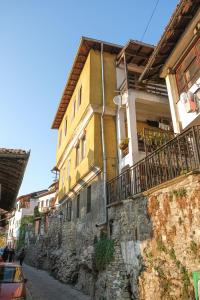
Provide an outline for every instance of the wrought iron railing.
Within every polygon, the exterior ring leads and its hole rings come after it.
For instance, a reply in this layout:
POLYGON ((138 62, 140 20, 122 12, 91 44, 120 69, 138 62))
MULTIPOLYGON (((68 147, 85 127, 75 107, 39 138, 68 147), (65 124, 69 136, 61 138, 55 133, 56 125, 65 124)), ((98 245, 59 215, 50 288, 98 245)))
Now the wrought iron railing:
POLYGON ((108 205, 128 198, 145 191, 167 181, 194 170, 199 169, 200 165, 200 125, 198 125, 190 128, 169 141, 157 149, 116 177, 107 183, 107 203, 108 205))
POLYGON ((146 154, 147 155, 163 145, 173 138, 174 138, 175 134, 172 131, 162 130, 158 128, 143 128, 143 130, 139 132, 138 133, 138 145, 139 151, 144 151, 146 154))

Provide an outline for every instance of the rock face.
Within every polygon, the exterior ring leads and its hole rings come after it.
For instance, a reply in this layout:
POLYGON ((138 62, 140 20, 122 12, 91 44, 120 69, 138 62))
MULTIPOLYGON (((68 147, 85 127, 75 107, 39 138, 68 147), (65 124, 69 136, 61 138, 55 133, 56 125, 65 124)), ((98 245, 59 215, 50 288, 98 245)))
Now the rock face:
POLYGON ((162 189, 149 196, 148 203, 148 213, 152 222, 153 228, 153 237, 145 241, 141 246, 141 252, 146 270, 141 274, 139 281, 140 293, 140 299, 152 299, 156 293, 156 299, 194 299, 194 296, 191 272, 195 271, 200 269, 200 179, 200 175, 190 175, 181 181, 162 189))
POLYGON ((71 221, 61 220, 54 216, 49 217, 49 229, 47 234, 38 240, 35 245, 31 245, 27 251, 27 262, 37 267, 46 269, 63 282, 74 284, 77 288, 82 290, 96 300, 111 299, 121 300, 132 299, 168 299, 194 299, 191 272, 200 269, 200 174, 186 175, 166 185, 148 192, 148 194, 125 200, 120 204, 108 208, 107 234, 114 242, 114 259, 102 270, 97 270, 94 258, 94 242, 100 235, 101 227, 96 227, 104 218, 101 208, 103 204, 102 196, 102 186, 97 183, 92 187, 93 195, 91 213, 86 213, 86 203, 85 192, 81 195, 80 202, 82 201, 81 216, 77 220, 75 208, 71 207, 73 212, 71 221))

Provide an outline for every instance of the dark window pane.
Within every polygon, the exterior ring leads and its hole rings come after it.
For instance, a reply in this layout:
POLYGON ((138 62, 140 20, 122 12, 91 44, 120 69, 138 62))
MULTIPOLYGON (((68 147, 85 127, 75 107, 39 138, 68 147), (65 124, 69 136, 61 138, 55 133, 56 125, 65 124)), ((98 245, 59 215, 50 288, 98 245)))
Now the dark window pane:
POLYGON ((76 210, 77 213, 76 215, 78 219, 80 215, 80 195, 78 195, 77 198, 77 212, 76 210))
POLYGON ((91 210, 91 187, 90 185, 87 189, 87 212, 88 214, 91 210))
POLYGON ((22 275, 21 268, 19 267, 0 267, 0 283, 18 283, 23 281, 23 277, 22 275))

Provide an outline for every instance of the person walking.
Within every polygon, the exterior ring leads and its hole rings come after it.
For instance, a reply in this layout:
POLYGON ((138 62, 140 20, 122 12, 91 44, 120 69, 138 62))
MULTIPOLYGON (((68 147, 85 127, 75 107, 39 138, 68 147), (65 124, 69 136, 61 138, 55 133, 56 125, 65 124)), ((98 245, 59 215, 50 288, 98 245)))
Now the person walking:
POLYGON ((18 259, 19 257, 20 265, 22 266, 25 256, 25 252, 24 248, 23 248, 20 253, 18 259))
POLYGON ((9 262, 13 262, 14 261, 15 253, 14 249, 12 247, 9 252, 9 262))
POLYGON ((9 249, 7 245, 4 249, 2 256, 3 261, 6 262, 8 258, 9 254, 9 249))

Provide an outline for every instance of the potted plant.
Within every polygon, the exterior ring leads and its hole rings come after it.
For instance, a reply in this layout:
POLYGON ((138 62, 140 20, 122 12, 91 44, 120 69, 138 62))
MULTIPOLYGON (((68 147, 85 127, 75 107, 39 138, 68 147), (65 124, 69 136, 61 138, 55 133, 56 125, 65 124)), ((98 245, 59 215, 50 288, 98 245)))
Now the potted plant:
POLYGON ((128 147, 129 139, 127 138, 123 139, 122 139, 119 145, 119 148, 122 150, 124 150, 128 147))

